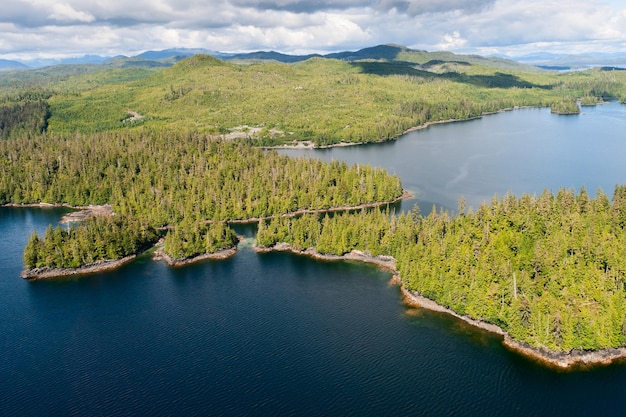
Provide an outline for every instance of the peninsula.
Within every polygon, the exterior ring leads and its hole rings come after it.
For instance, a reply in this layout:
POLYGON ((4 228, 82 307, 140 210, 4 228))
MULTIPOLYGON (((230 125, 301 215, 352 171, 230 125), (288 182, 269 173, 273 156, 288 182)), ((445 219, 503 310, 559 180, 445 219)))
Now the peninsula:
POLYGON ((592 199, 583 188, 578 194, 562 189, 556 195, 546 192, 539 196, 524 195, 520 198, 510 195, 483 205, 475 211, 465 212, 464 203, 460 200, 458 216, 442 211, 423 216, 416 210, 393 217, 380 210, 363 211, 351 215, 339 214, 329 217, 306 216, 260 223, 257 238, 258 246, 318 257, 321 252, 325 259, 354 259, 355 255, 388 260, 387 266, 397 274, 408 300, 421 306, 452 314, 472 324, 502 335, 507 346, 551 365, 563 367, 604 363, 620 359, 624 356, 626 341, 622 326, 626 321, 626 313, 622 307, 625 269, 620 256, 626 236, 626 187, 618 186, 611 201, 601 191, 592 199), (602 239, 602 245, 597 246, 590 243, 602 239))

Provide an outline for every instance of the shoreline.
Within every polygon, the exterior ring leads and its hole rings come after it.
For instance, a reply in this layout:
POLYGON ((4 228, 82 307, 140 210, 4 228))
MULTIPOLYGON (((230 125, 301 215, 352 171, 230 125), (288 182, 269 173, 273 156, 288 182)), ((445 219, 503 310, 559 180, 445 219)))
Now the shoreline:
POLYGON ((300 141, 295 141, 295 144, 288 145, 288 144, 269 146, 259 146, 259 148, 266 149, 311 149, 325 149, 339 147, 357 146, 371 144, 378 144, 393 141, 410 132, 426 129, 434 125, 452 123, 462 122, 480 119, 485 116, 519 109, 530 108, 542 108, 543 106, 518 106, 510 108, 506 108, 494 111, 484 112, 480 115, 461 119, 450 119, 433 121, 429 121, 417 126, 410 127, 399 134, 390 138, 366 142, 339 142, 335 144, 316 146, 312 140, 300 141))
POLYGON ((52 268, 48 267, 27 269, 23 270, 20 277, 29 281, 35 281, 43 279, 52 279, 75 275, 83 275, 109 271, 120 267, 130 262, 136 258, 138 254, 133 254, 117 260, 105 260, 99 261, 76 268, 52 268))
POLYGON ((303 209, 292 212, 274 215, 272 216, 258 217, 243 219, 228 220, 227 224, 247 224, 256 223, 262 220, 270 220, 279 217, 284 217, 288 218, 306 214, 318 214, 356 210, 368 208, 379 207, 399 202, 405 199, 413 198, 415 196, 409 191, 404 188, 401 195, 390 201, 365 203, 354 206, 342 206, 332 207, 325 209, 303 209))
POLYGON ((353 250, 347 254, 341 255, 324 254, 317 252, 315 248, 310 248, 303 250, 299 250, 287 243, 282 242, 276 244, 271 247, 267 247, 259 246, 255 243, 252 248, 256 253, 285 252, 289 252, 297 255, 306 256, 316 260, 331 261, 336 261, 349 260, 372 264, 382 269, 396 273, 396 262, 394 258, 390 256, 372 256, 362 251, 357 250, 353 250))
MULTIPOLYGON (((114 270, 134 259, 138 255, 144 253, 152 248, 156 247, 163 241, 158 241, 153 245, 135 254, 116 260, 105 260, 80 266, 76 268, 53 268, 47 267, 26 269, 21 272, 21 277, 30 281, 59 278, 74 275, 86 275, 94 273, 114 270)), ((105 215, 109 216, 114 215, 110 204, 104 205, 74 206, 66 203, 8 203, 0 205, 0 207, 27 208, 67 208, 79 211, 69 213, 61 217, 59 223, 80 222, 92 217, 105 215)), ((228 224, 248 224, 270 219, 281 216, 286 217, 294 217, 302 214, 335 212, 355 210, 382 206, 395 203, 414 196, 407 190, 403 189, 402 194, 391 201, 366 203, 355 206, 345 206, 333 207, 326 209, 300 210, 293 212, 259 218, 252 218, 240 220, 229 220, 228 224)), ((176 259, 167 254, 160 248, 156 249, 153 260, 165 260, 168 265, 174 267, 183 266, 209 259, 222 260, 234 256, 237 252, 237 245, 231 248, 218 250, 217 252, 200 254, 189 258, 176 259)))
POLYGON ((169 267, 179 267, 188 265, 209 259, 216 260, 225 260, 237 254, 237 246, 226 249, 221 249, 215 252, 201 254, 186 258, 174 258, 170 255, 166 253, 160 248, 156 250, 152 259, 154 261, 160 261, 162 260, 166 262, 169 267))
POLYGON ((76 211, 64 214, 58 222, 62 224, 85 221, 91 218, 101 216, 110 216, 114 215, 111 204, 80 206, 75 206, 65 203, 48 203, 40 202, 38 203, 8 203, 0 205, 0 207, 25 208, 41 208, 45 209, 52 208, 68 208, 76 211))
POLYGON ((450 315, 463 321, 470 325, 503 337, 502 344, 508 349, 547 366, 564 370, 605 365, 620 361, 626 360, 626 347, 610 348, 588 351, 577 349, 566 352, 555 351, 542 347, 534 347, 524 342, 516 341, 505 331, 499 326, 459 314, 415 292, 408 290, 401 284, 401 289, 404 302, 408 305, 450 315))
POLYGON ((436 302, 408 289, 404 286, 396 268, 396 260, 390 256, 378 256, 374 257, 364 252, 355 250, 341 256, 321 254, 313 248, 298 250, 286 243, 278 243, 271 247, 262 247, 254 245, 253 250, 258 253, 281 252, 290 252, 297 255, 307 256, 313 259, 329 261, 350 260, 372 264, 382 269, 394 273, 390 282, 399 285, 404 303, 409 306, 426 309, 432 311, 447 314, 459 319, 472 326, 489 332, 502 337, 503 346, 512 351, 546 366, 562 370, 568 370, 609 365, 616 362, 626 361, 626 346, 615 348, 606 348, 589 351, 574 349, 568 352, 555 351, 542 347, 534 347, 524 342, 516 341, 504 330, 499 326, 467 316, 461 315, 450 309, 441 305, 436 302))

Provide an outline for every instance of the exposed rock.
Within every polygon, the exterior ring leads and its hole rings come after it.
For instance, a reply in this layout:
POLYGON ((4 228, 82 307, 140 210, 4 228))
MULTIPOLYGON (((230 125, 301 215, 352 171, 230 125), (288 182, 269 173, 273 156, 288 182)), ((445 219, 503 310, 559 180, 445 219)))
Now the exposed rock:
POLYGON ((219 260, 226 259, 233 256, 238 252, 235 246, 234 248, 224 249, 210 253, 206 253, 187 258, 174 258, 170 255, 164 252, 162 248, 158 249, 155 252, 153 260, 164 260, 170 266, 175 266, 175 267, 187 265, 204 260, 209 259, 219 260))
POLYGON ((67 276, 87 274, 106 271, 115 269, 133 260, 137 255, 132 255, 116 260, 107 260, 99 261, 76 268, 48 268, 50 267, 26 269, 21 273, 21 277, 33 281, 43 279, 49 279, 67 276))

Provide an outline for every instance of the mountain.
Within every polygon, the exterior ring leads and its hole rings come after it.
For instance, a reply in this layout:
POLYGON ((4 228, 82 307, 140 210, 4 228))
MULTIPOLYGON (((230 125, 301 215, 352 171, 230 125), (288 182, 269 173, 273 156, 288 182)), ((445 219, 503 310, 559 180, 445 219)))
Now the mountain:
MULTIPOLYGON (((420 50, 415 50, 399 45, 387 44, 369 47, 354 51, 347 51, 324 54, 292 55, 274 51, 258 51, 246 53, 227 53, 199 48, 173 48, 162 50, 150 50, 131 57, 122 56, 112 57, 105 57, 97 55, 59 59, 42 59, 25 61, 22 63, 15 61, 12 69, 29 67, 38 68, 60 65, 102 65, 109 68, 114 67, 130 67, 135 66, 144 68, 153 67, 170 66, 183 59, 199 54, 210 55, 226 61, 245 62, 272 61, 287 63, 295 63, 318 57, 354 62, 371 60, 413 65, 427 65, 435 62, 439 64, 445 63, 482 65, 505 71, 516 71, 535 72, 541 70, 534 66, 535 62, 546 65, 539 57, 530 58, 526 61, 517 62, 506 57, 484 57, 476 55, 461 55, 443 51, 437 52, 431 52, 420 50)), ((11 66, 1 64, 5 61, 0 60, 0 68, 6 68, 11 66)), ((616 65, 608 62, 603 65, 616 65)), ((558 55, 548 58, 557 59, 558 55)))
MULTIPOLYGON (((387 45, 380 45, 366 48, 356 51, 346 51, 324 55, 325 58, 338 59, 348 61, 356 61, 369 59, 393 61, 396 61, 401 52, 412 51, 405 47, 396 45, 389 44, 387 45)), ((419 51, 413 51, 414 53, 419 51)))
POLYGON ((28 66, 25 65, 17 61, 10 60, 0 59, 0 69, 2 70, 11 69, 9 70, 22 69, 28 69, 28 66))
POLYGON ((37 59, 27 60, 21 61, 26 65, 31 68, 39 68, 57 65, 74 65, 91 64, 96 65, 101 64, 112 58, 110 57, 105 57, 97 55, 83 55, 85 56, 76 57, 53 59, 50 58, 46 59, 37 59))
POLYGON ((135 58, 140 58, 153 61, 166 60, 175 57, 189 57, 198 54, 206 54, 213 55, 213 52, 205 49, 199 48, 171 48, 169 49, 155 51, 153 50, 147 51, 135 56, 135 58))
POLYGON ((290 55, 272 51, 267 52, 265 51, 256 51, 258 52, 245 53, 222 56, 222 59, 230 61, 276 61, 286 63, 291 63, 300 62, 315 57, 321 57, 323 56, 318 54, 300 55, 290 55))
POLYGON ((399 45, 388 44, 365 48, 355 51, 347 51, 327 54, 293 55, 284 54, 272 51, 268 52, 263 51, 225 56, 220 58, 229 61, 252 61, 271 60, 286 63, 300 62, 315 57, 319 57, 354 62, 372 60, 414 65, 427 65, 434 62, 443 63, 482 65, 505 71, 513 71, 536 72, 541 70, 537 67, 532 65, 517 62, 510 59, 495 57, 488 58, 476 55, 460 55, 449 52, 431 52, 420 50, 415 50, 399 45))
MULTIPOLYGON (((160 62, 153 60, 144 59, 139 57, 131 57, 119 56, 105 61, 102 65, 109 68, 126 68, 130 67, 145 68, 153 68, 166 67, 171 66, 171 64, 160 62)), ((180 59, 184 59, 187 57, 180 57, 180 59)))

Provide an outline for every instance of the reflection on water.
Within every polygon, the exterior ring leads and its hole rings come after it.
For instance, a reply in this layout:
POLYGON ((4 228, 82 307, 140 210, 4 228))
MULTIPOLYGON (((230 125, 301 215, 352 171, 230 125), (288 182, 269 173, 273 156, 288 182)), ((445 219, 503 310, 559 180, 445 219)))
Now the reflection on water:
POLYGON ((280 150, 281 153, 297 156, 303 155, 329 160, 342 160, 350 163, 362 163, 382 167, 401 177, 405 188, 415 193, 416 198, 402 203, 402 210, 410 210, 417 201, 422 212, 428 213, 433 205, 455 211, 459 197, 464 196, 469 206, 477 207, 483 201, 489 202, 495 194, 501 196, 509 192, 540 194, 546 189, 556 192, 559 188, 578 189, 583 185, 592 196, 599 187, 611 196, 615 185, 626 183, 626 167, 623 163, 623 156, 626 151, 626 106, 614 102, 603 106, 588 108, 581 115, 574 117, 563 117, 549 113, 549 109, 523 109, 491 115, 475 120, 433 126, 427 129, 412 132, 392 142, 352 147, 344 147, 316 150, 280 150))

